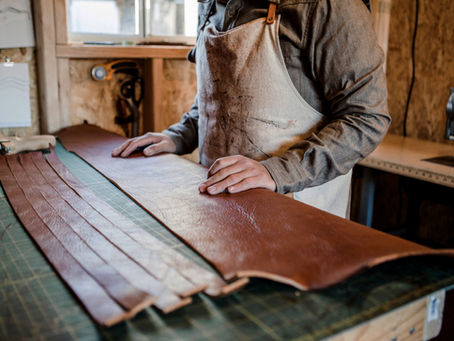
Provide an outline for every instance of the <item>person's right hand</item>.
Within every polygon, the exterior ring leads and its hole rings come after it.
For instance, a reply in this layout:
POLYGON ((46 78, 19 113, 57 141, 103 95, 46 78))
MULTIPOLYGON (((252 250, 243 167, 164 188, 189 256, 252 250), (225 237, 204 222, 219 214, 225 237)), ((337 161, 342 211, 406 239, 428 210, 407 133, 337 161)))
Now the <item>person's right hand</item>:
POLYGON ((161 133, 156 133, 150 132, 141 136, 133 138, 128 140, 120 146, 116 148, 112 151, 112 156, 115 157, 119 156, 123 157, 127 157, 137 149, 142 147, 149 146, 142 150, 145 156, 152 156, 161 153, 168 152, 172 153, 176 151, 176 146, 170 137, 166 135, 161 133))

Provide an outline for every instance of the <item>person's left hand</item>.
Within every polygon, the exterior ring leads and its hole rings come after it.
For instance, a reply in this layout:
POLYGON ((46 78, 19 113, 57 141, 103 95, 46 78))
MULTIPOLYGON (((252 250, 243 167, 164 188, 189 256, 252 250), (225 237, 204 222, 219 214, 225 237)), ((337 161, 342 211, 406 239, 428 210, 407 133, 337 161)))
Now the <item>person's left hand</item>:
POLYGON ((212 195, 220 193, 226 190, 230 193, 235 193, 254 188, 263 188, 275 191, 276 185, 268 171, 261 163, 246 157, 239 155, 218 158, 210 168, 208 172, 208 179, 198 186, 201 193, 207 193, 212 195))

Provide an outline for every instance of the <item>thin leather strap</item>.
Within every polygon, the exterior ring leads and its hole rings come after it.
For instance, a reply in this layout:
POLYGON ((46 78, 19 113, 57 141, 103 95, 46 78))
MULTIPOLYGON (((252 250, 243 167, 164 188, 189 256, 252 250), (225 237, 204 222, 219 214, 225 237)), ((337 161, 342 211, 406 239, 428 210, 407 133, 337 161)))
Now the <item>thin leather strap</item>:
POLYGON ((65 248, 104 289, 119 304, 127 311, 139 311, 152 303, 155 299, 146 293, 136 288, 94 252, 72 229, 70 225, 65 222, 48 202, 48 197, 42 195, 36 183, 31 180, 23 168, 19 163, 16 155, 7 156, 8 166, 16 179, 19 186, 23 191, 26 198, 38 215, 48 228, 62 244, 65 248))
POLYGON ((266 21, 267 24, 270 24, 274 23, 275 20, 277 3, 278 2, 270 1, 269 5, 268 10, 266 21))
MULTIPOLYGON (((94 264, 92 265, 93 258, 102 260, 101 266, 110 266, 120 279, 119 283, 126 282, 140 292, 153 299, 143 299, 132 308, 137 312, 153 304, 164 311, 168 311, 173 307, 179 307, 182 303, 180 298, 168 290, 165 285, 146 272, 133 261, 128 254, 123 253, 119 247, 112 243, 96 230, 89 222, 93 220, 91 208, 80 205, 73 207, 66 201, 69 195, 62 197, 47 181, 59 178, 54 174, 47 174, 48 179, 44 178, 39 170, 32 161, 33 156, 39 161, 38 155, 44 161, 41 152, 20 155, 25 172, 33 181, 35 190, 43 196, 49 205, 37 207, 38 213, 43 215, 52 213, 52 217, 60 222, 61 227, 73 233, 71 242, 86 251, 92 257, 88 258, 78 255, 82 265, 97 270, 94 264), (79 239, 83 241, 84 245, 80 244, 79 239)), ((121 289, 116 286, 114 278, 106 277, 99 277, 107 285, 119 290, 119 294, 131 292, 131 289, 125 288, 121 289)), ((109 226, 103 226, 103 232, 112 238, 112 231, 109 231, 109 226)), ((71 203, 75 205, 74 196, 71 203)), ((187 299, 184 303, 191 303, 187 299)), ((65 191, 60 187, 61 192, 65 191)))
POLYGON ((42 154, 39 152, 24 155, 24 164, 28 164, 27 168, 31 170, 38 181, 47 181, 49 185, 53 188, 58 195, 56 199, 67 203, 64 208, 63 215, 72 213, 73 217, 77 211, 81 216, 79 219, 85 220, 84 226, 89 229, 91 228, 96 234, 96 238, 100 238, 100 234, 114 246, 114 252, 119 253, 117 249, 125 254, 123 258, 124 263, 129 264, 128 269, 131 274, 130 280, 133 282, 140 280, 151 282, 161 281, 157 285, 161 288, 161 283, 174 292, 184 297, 194 294, 203 290, 206 286, 196 286, 189 282, 171 267, 164 263, 159 255, 155 252, 142 248, 141 245, 127 235, 95 210, 62 181, 43 158, 42 154))
POLYGON ((24 227, 37 244, 51 264, 65 283, 69 286, 93 319, 101 325, 110 326, 116 323, 132 317, 134 315, 127 312, 123 309, 110 297, 102 286, 98 284, 63 246, 59 240, 55 237, 37 214, 26 198, 9 168, 6 161, 6 156, 0 156, 0 180, 11 205, 24 227))

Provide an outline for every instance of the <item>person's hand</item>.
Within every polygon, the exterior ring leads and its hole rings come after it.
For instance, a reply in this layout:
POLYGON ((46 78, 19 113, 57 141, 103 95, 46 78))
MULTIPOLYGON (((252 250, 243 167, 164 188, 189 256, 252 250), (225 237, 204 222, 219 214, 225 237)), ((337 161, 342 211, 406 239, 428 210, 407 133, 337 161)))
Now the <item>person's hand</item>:
POLYGON ((226 190, 230 193, 235 193, 254 188, 263 188, 275 191, 276 185, 268 171, 261 163, 246 157, 240 155, 218 158, 210 168, 208 172, 208 179, 198 186, 201 193, 207 193, 212 195, 220 193, 226 190))
POLYGON ((146 147, 143 151, 144 156, 152 156, 160 153, 167 152, 172 153, 176 151, 176 146, 170 137, 166 135, 161 133, 156 133, 150 132, 141 136, 134 138, 128 140, 120 146, 116 148, 112 151, 112 156, 117 157, 117 156, 126 157, 132 153, 139 148, 146 147))

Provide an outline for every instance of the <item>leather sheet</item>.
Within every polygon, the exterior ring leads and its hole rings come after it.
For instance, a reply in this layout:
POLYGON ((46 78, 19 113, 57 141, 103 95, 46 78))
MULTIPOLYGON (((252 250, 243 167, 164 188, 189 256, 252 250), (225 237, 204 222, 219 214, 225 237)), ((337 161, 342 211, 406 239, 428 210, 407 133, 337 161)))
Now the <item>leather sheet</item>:
MULTIPOLYGON (((219 296, 227 294, 237 289, 247 283, 247 280, 238 281, 228 284, 215 274, 202 268, 169 247, 136 225, 132 221, 121 215, 79 182, 59 160, 55 152, 52 148, 51 153, 46 155, 48 163, 59 177, 59 180, 53 178, 52 181, 58 183, 62 181, 88 204, 90 208, 97 212, 103 217, 110 220, 112 225, 117 229, 139 244, 138 248, 144 259, 151 252, 160 257, 162 261, 168 264, 167 269, 176 269, 178 273, 199 288, 204 287, 204 293, 210 296, 219 296)), ((34 155, 33 159, 42 172, 50 172, 50 169, 46 169, 47 165, 41 158, 34 155)), ((63 187, 61 182, 59 186, 63 187)), ((64 192, 69 189, 63 189, 64 192)))
POLYGON ((213 196, 198 193, 198 185, 206 176, 207 169, 174 155, 162 155, 149 158, 139 155, 124 159, 111 157, 111 151, 126 140, 125 138, 90 125, 83 125, 63 129, 58 136, 65 147, 80 156, 103 174, 218 269, 226 280, 251 276, 267 278, 286 283, 303 290, 323 288, 335 284, 360 271, 386 261, 408 256, 425 255, 445 255, 454 256, 454 250, 435 250, 378 231, 324 212, 281 195, 265 190, 257 189, 237 194, 224 194, 213 196))

